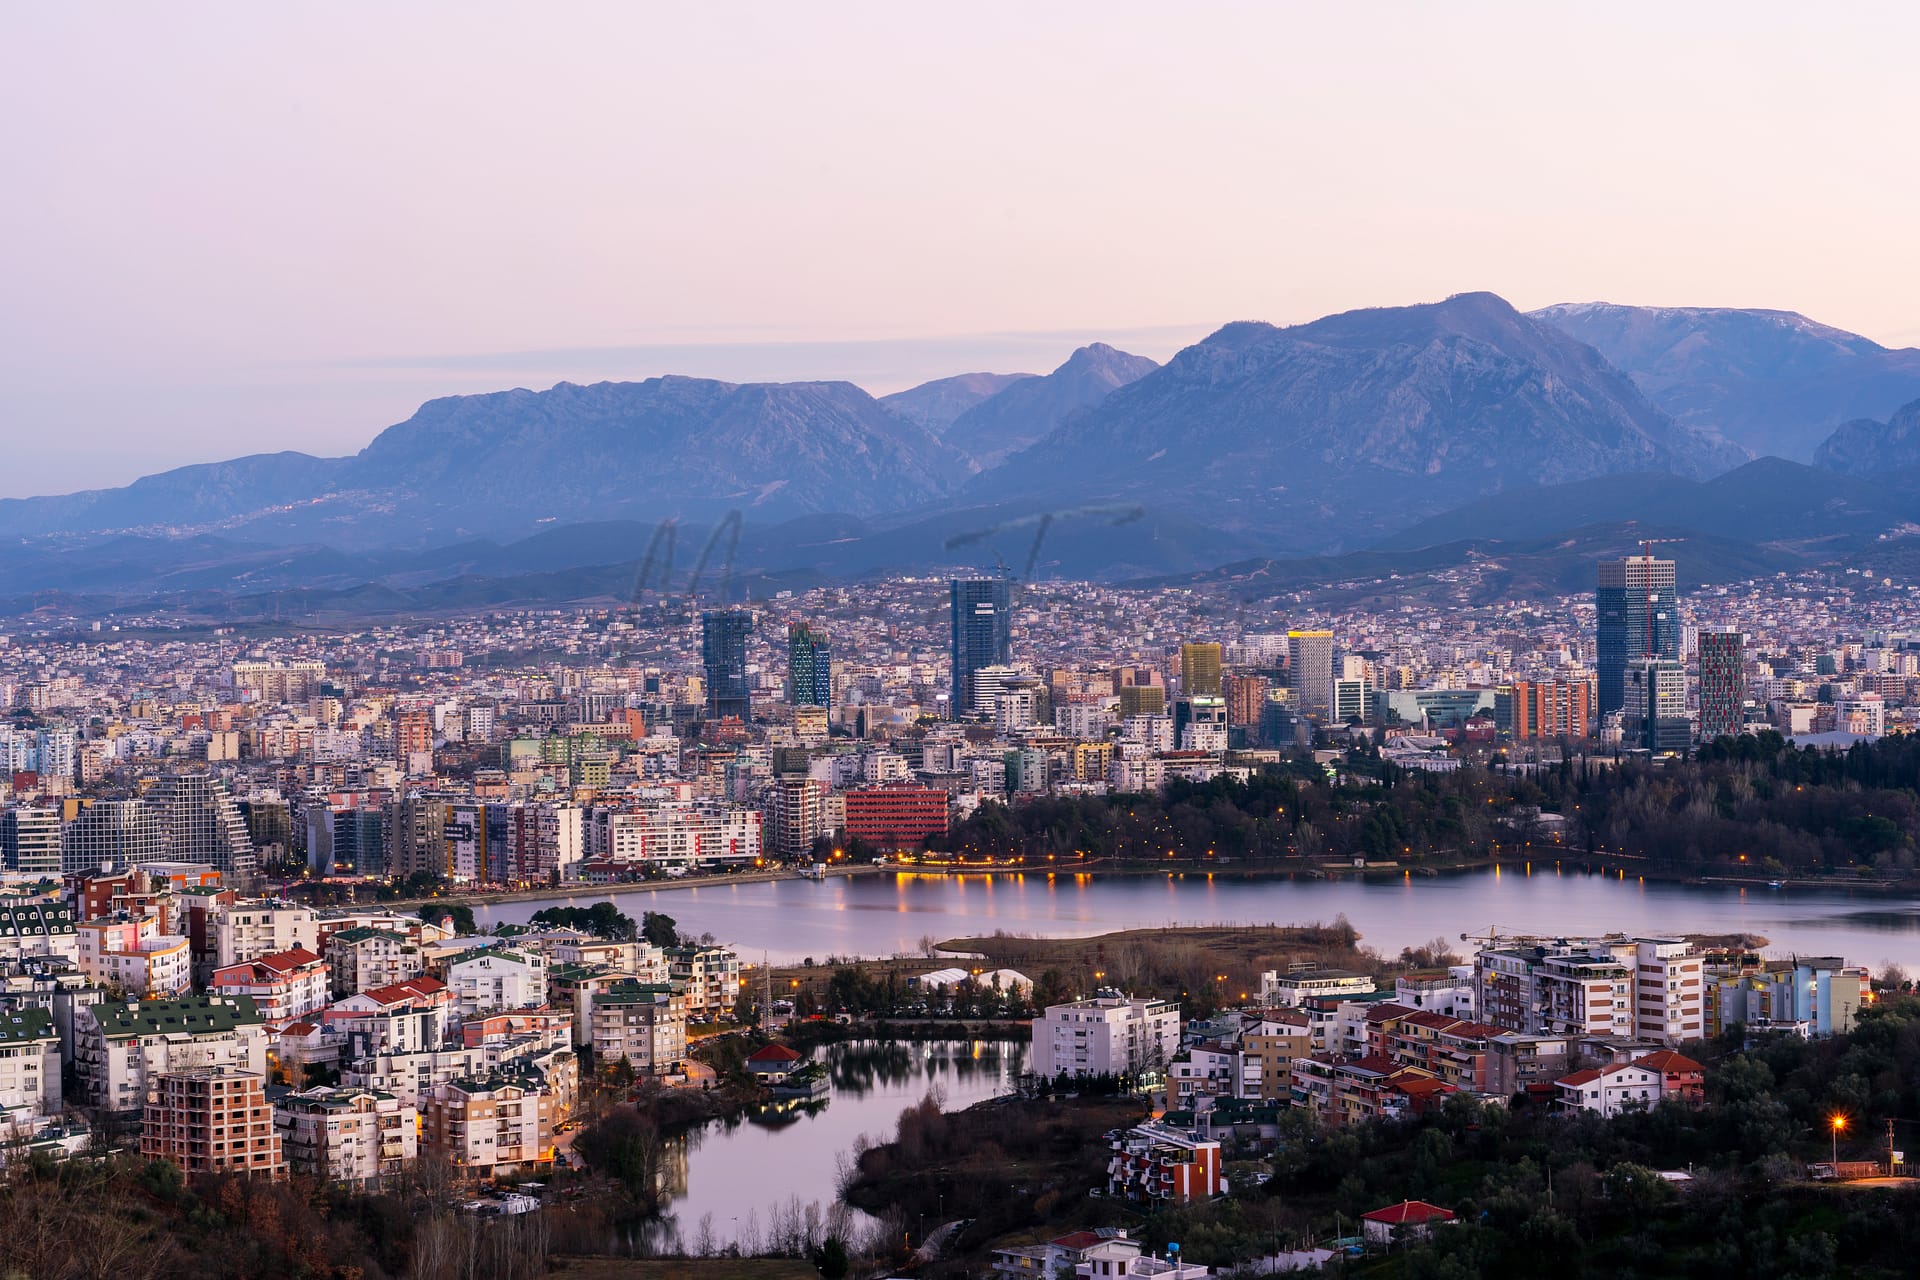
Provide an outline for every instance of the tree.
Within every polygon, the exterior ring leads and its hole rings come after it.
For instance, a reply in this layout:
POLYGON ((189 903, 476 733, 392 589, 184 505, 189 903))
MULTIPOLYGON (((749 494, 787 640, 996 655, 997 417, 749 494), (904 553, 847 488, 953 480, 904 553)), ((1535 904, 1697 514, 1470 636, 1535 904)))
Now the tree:
POLYGON ((663 948, 680 946, 680 938, 675 919, 663 913, 648 911, 643 914, 640 930, 640 937, 652 945, 663 948))
POLYGON ((850 1261, 844 1243, 836 1236, 829 1236, 814 1252, 812 1262, 827 1280, 842 1280, 850 1271, 850 1261))
POLYGON ((434 903, 420 908, 417 914, 423 921, 443 926, 450 920, 456 934, 463 936, 473 935, 478 931, 471 907, 464 904, 448 904, 434 903))

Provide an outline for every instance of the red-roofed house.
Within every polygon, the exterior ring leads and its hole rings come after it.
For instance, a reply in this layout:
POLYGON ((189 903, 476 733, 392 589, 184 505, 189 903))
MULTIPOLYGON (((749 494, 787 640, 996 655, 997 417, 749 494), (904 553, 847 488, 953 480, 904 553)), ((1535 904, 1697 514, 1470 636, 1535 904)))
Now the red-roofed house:
POLYGON ((1370 1212, 1362 1216, 1363 1236, 1369 1244, 1386 1245, 1402 1240, 1427 1238, 1435 1226, 1456 1222, 1455 1212, 1425 1202, 1408 1200, 1399 1204, 1370 1212))
POLYGON ((1661 1098, 1698 1106, 1704 1100, 1704 1068, 1702 1064, 1672 1050, 1660 1050, 1636 1059, 1632 1065, 1659 1073, 1661 1077, 1661 1098))
POLYGON ((1559 1106, 1564 1110, 1586 1110, 1611 1118, 1631 1109, 1650 1109, 1661 1100, 1662 1076, 1660 1072, 1634 1063, 1611 1063, 1597 1070, 1581 1070, 1556 1080, 1559 1106))
POLYGON ((775 1043, 764 1047, 748 1057, 746 1063, 748 1070, 762 1083, 773 1084, 783 1081, 803 1064, 804 1059, 801 1054, 786 1046, 775 1043))
POLYGON ((269 1026, 306 1017, 325 1008, 330 996, 330 976, 328 963, 301 946, 216 969, 209 982, 209 991, 224 996, 249 995, 269 1026))

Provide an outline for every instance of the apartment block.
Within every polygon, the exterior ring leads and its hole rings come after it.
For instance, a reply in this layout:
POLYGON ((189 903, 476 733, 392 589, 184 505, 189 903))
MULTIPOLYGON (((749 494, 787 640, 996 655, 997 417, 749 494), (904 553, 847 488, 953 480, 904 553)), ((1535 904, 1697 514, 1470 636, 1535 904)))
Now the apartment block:
POLYGON ((261 1074, 227 1067, 150 1074, 146 1084, 140 1147, 142 1156, 168 1160, 190 1173, 240 1173, 250 1177, 283 1178, 288 1172, 271 1107, 266 1102, 261 1074))

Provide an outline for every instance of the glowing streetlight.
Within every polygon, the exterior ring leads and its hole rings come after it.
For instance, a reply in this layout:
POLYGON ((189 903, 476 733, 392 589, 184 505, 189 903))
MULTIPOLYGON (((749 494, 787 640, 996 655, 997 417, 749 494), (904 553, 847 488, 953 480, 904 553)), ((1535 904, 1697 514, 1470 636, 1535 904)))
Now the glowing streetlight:
POLYGON ((1832 1150, 1833 1163, 1837 1166, 1838 1162, 1837 1146, 1838 1138, 1847 1126, 1847 1119, 1844 1114, 1836 1113, 1830 1119, 1831 1132, 1833 1145, 1832 1150))

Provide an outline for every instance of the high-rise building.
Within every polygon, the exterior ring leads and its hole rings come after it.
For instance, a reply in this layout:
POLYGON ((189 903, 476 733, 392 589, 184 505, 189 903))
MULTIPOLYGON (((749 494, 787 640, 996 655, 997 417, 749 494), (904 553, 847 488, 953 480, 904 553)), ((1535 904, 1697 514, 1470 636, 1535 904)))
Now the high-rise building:
POLYGON ((433 736, 432 713, 428 707, 408 707, 397 709, 392 715, 393 756, 404 768, 412 755, 431 751, 433 736))
POLYGON ((1736 632, 1702 631, 1697 640, 1699 689, 1700 735, 1704 741, 1740 733, 1745 721, 1744 634, 1736 632))
POLYGON ((1288 631, 1289 679, 1293 694, 1293 707, 1297 715, 1325 722, 1331 717, 1333 706, 1333 633, 1329 631, 1288 631))
POLYGON ((39 874, 58 876, 62 869, 60 820, 57 810, 41 808, 13 808, 0 815, 0 861, 6 870, 26 875, 39 874))
POLYGON ((1628 663, 1624 673, 1625 704, 1622 709, 1623 745, 1659 753, 1684 751, 1691 743, 1691 726, 1686 713, 1686 683, 1684 667, 1678 662, 1662 658, 1641 658, 1628 663))
POLYGON ((1228 722, 1230 726, 1257 728, 1271 685, 1270 679, 1263 675, 1242 674, 1227 678, 1224 682, 1225 695, 1228 706, 1228 722))
POLYGON ((789 669, 787 700, 792 706, 832 706, 831 649, 826 637, 803 622, 790 625, 788 633, 789 669))
POLYGON ((248 886, 257 871, 256 855, 244 815, 223 781, 206 773, 179 773, 162 776, 150 797, 168 837, 170 859, 211 865, 222 872, 224 883, 233 886, 248 886))
POLYGON ((1366 679, 1341 677, 1332 681, 1332 721, 1337 724, 1349 724, 1366 721, 1371 711, 1371 688, 1366 679))
POLYGON ((1217 643, 1188 643, 1181 646, 1181 691, 1184 696, 1216 697, 1222 695, 1222 646, 1217 643))
POLYGON ((1514 741, 1587 738, 1592 731, 1592 686, 1587 680, 1570 681, 1520 681, 1496 691, 1495 716, 1500 732, 1514 741))
POLYGON ((1161 685, 1123 685, 1118 692, 1120 716, 1124 717, 1142 715, 1164 715, 1167 708, 1166 690, 1161 685))
POLYGON ((705 677, 707 718, 713 720, 734 717, 744 723, 751 720, 751 701, 746 669, 748 638, 754 628, 753 615, 747 610, 730 609, 702 613, 702 658, 705 677))
POLYGON ((973 675, 981 667, 1009 665, 1011 658, 1012 583, 1005 577, 951 580, 950 587, 951 649, 952 672, 950 714, 955 718, 982 709, 975 701, 973 675))
POLYGON ((1680 645, 1675 561, 1642 556, 1602 562, 1598 565, 1596 663, 1598 682, 1598 716, 1602 718, 1625 707, 1624 675, 1629 662, 1643 658, 1680 659, 1680 645))
POLYGON ((89 804, 62 832, 62 870, 66 872, 91 871, 103 868, 122 869, 168 858, 168 832, 156 807, 141 799, 102 800, 89 804))

